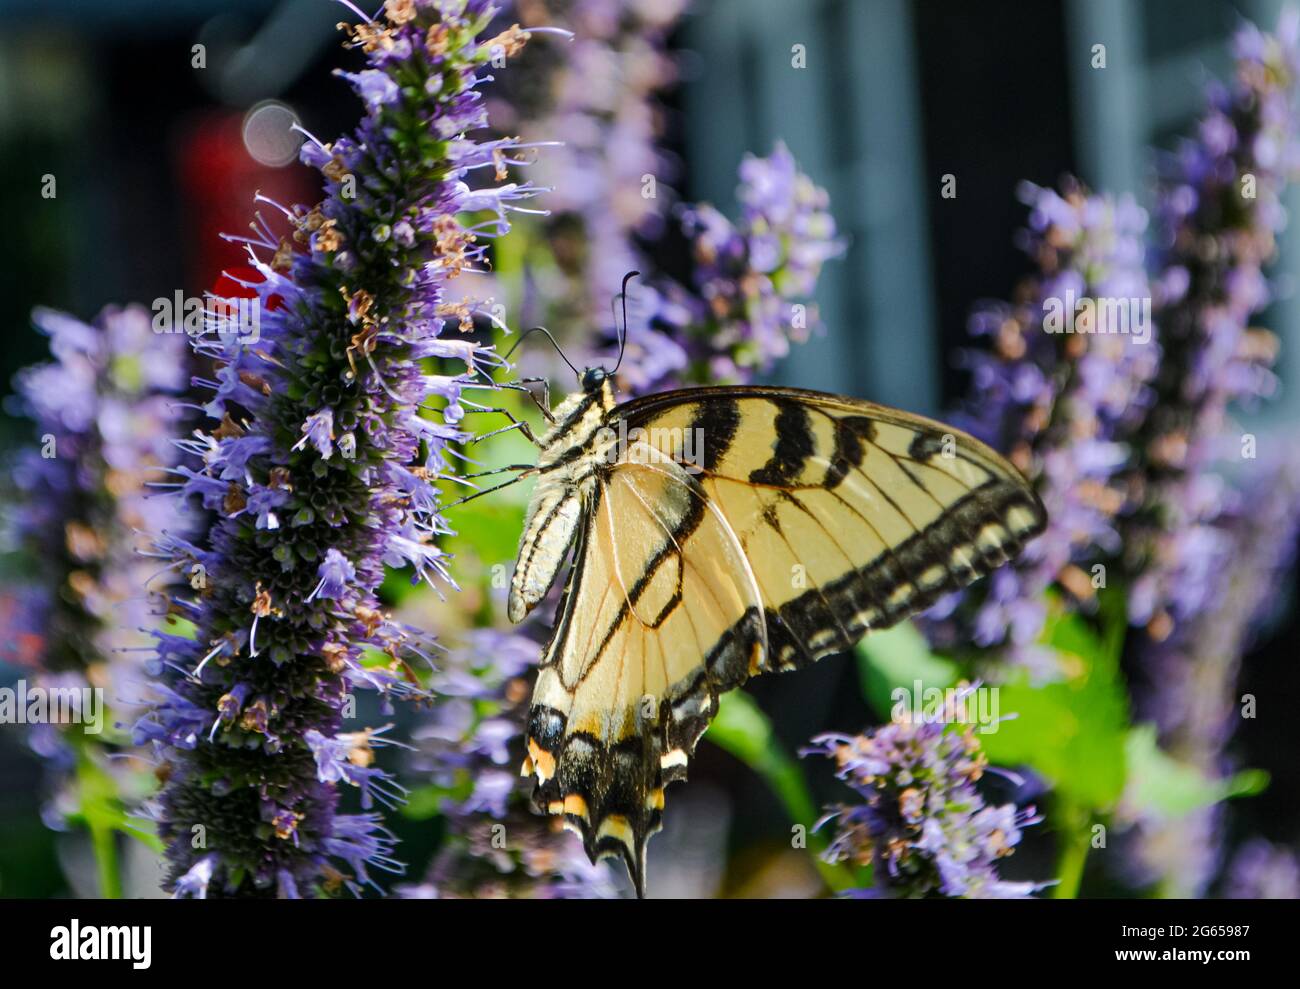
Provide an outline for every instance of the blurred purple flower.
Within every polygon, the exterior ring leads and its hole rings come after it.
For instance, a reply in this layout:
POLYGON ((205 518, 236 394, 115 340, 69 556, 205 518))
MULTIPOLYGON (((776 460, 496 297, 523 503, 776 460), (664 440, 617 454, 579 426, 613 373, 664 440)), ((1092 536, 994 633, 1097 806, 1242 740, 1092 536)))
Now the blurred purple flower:
POLYGON ((52 795, 42 817, 55 828, 82 812, 82 796, 71 774, 79 753, 116 784, 118 798, 135 803, 148 791, 147 761, 114 757, 130 747, 117 725, 137 713, 150 630, 159 627, 163 609, 143 586, 158 568, 143 555, 148 533, 177 527, 174 503, 149 491, 176 457, 177 418, 169 402, 184 382, 185 352, 182 336, 154 333, 151 314, 141 306, 105 309, 90 326, 62 313, 38 308, 33 317, 37 328, 48 336, 53 361, 28 368, 17 374, 11 410, 36 422, 37 445, 21 452, 11 467, 12 498, 5 507, 8 542, 24 559, 7 589, 19 607, 5 638, 19 664, 37 669, 36 686, 103 689, 106 732, 93 736, 68 725, 34 725, 30 744, 50 763, 52 795))
POLYGON ((1211 527, 1223 496, 1213 465, 1223 454, 1229 407, 1234 403, 1256 401, 1275 389, 1270 367, 1277 349, 1271 334, 1249 327, 1250 318, 1267 304, 1271 294, 1262 270, 1276 255, 1275 237, 1286 221, 1280 193, 1300 171, 1300 11, 1285 12, 1274 35, 1265 34, 1247 23, 1235 35, 1236 77, 1231 87, 1212 87, 1209 108, 1194 139, 1186 141, 1164 161, 1157 191, 1157 314, 1162 352, 1160 372, 1154 383, 1155 401, 1134 440, 1145 461, 1141 511, 1134 514, 1125 531, 1127 566, 1133 577, 1130 619, 1147 627, 1156 640, 1166 637, 1180 620, 1196 617, 1215 595, 1214 582, 1231 549, 1211 527))
POLYGON ((557 820, 532 814, 516 769, 530 690, 526 675, 537 663, 540 645, 522 635, 481 628, 469 633, 465 645, 442 658, 430 684, 436 698, 432 717, 412 735, 416 750, 411 769, 441 792, 440 809, 449 820, 449 833, 423 885, 399 889, 399 895, 415 897, 609 898, 619 894, 606 863, 590 864, 579 840, 561 830, 557 820))
MULTIPOLYGON (((1296 541, 1300 536, 1300 447, 1292 446, 1279 458, 1252 466, 1249 486, 1235 495, 1212 525, 1227 547, 1221 570, 1213 575, 1214 590, 1200 614, 1183 620, 1173 634, 1160 641, 1145 641, 1141 653, 1141 679, 1136 688, 1140 714, 1156 721, 1163 748, 1177 760, 1216 780, 1234 768, 1223 752, 1240 717, 1237 684, 1242 661, 1262 620, 1276 604, 1277 593, 1293 565, 1296 541)), ((1181 818, 1139 817, 1133 852, 1140 872, 1173 895, 1202 896, 1218 870, 1223 831, 1216 806, 1192 811, 1181 818)))
POLYGON ((536 181, 547 188, 547 216, 538 223, 559 270, 536 271, 552 325, 586 325, 608 318, 609 296, 628 270, 648 270, 638 240, 659 237, 675 195, 671 187, 677 165, 660 145, 667 111, 658 102, 659 93, 676 81, 677 71, 666 42, 690 0, 560 0, 543 5, 521 2, 514 4, 526 29, 535 29, 539 20, 574 32, 569 44, 526 51, 513 79, 503 89, 506 103, 494 117, 499 127, 533 141, 558 142, 536 166, 536 181))
POLYGON ((459 830, 437 855, 424 882, 396 887, 397 896, 413 899, 505 898, 550 899, 607 899, 619 896, 606 864, 590 864, 574 836, 560 836, 551 819, 517 811, 498 821, 480 819, 476 825, 459 830))
POLYGON ((1243 845, 1229 865, 1222 894, 1225 899, 1300 899, 1300 863, 1292 850, 1274 845, 1263 838, 1255 838, 1243 845))
POLYGON ((629 332, 623 376, 632 392, 650 392, 679 383, 742 381, 767 370, 789 353, 790 343, 804 341, 820 325, 813 296, 823 263, 842 254, 845 246, 837 234, 826 191, 801 172, 785 145, 778 144, 769 158, 747 155, 741 165, 737 198, 742 207, 739 220, 734 224, 708 203, 680 208, 681 225, 691 244, 694 267, 689 287, 659 278, 636 294, 644 296, 639 308, 647 326, 629 332))
POLYGON ((1208 767, 1230 737, 1237 718, 1234 688, 1241 659, 1252 643, 1259 622, 1275 604, 1278 590, 1293 565, 1296 539, 1300 532, 1300 446, 1289 445, 1277 456, 1253 462, 1241 479, 1249 484, 1239 491, 1226 491, 1219 516, 1213 520, 1212 530, 1226 549, 1221 569, 1212 574, 1213 590, 1200 613, 1183 621, 1181 631, 1159 642, 1148 642, 1143 649, 1144 673, 1148 686, 1142 693, 1142 712, 1155 721, 1170 750, 1208 767))
MULTIPOLYGON (((1136 483, 1139 505, 1124 527, 1124 562, 1130 576, 1130 620, 1146 629, 1137 646, 1136 706, 1140 715, 1156 722, 1162 747, 1176 759, 1215 779, 1232 769, 1223 752, 1235 724, 1238 671, 1261 617, 1269 610, 1288 569, 1300 519, 1300 451, 1287 440, 1261 436, 1252 452, 1230 416, 1235 405, 1251 405, 1272 393, 1277 340, 1249 323, 1272 297, 1264 271, 1276 256, 1276 236, 1287 220, 1280 200, 1286 185, 1300 173, 1300 11, 1285 12, 1274 35, 1245 24, 1235 37, 1236 73, 1231 87, 1211 87, 1208 109, 1196 134, 1163 163, 1157 207, 1159 305, 1157 311, 1163 355, 1153 406, 1133 439, 1143 461, 1136 483)), ((1175 820, 1141 818, 1133 858, 1139 870, 1177 895, 1202 895, 1222 861, 1221 811, 1211 806, 1175 820)))
POLYGON ((927 629, 934 643, 945 648, 971 642, 982 648, 1002 647, 999 654, 1043 681, 1061 676, 1054 654, 1036 644, 1047 617, 1045 591, 1062 588, 1077 607, 1090 608, 1096 596, 1091 566, 1119 550, 1118 517, 1126 503, 1124 471, 1132 457, 1123 439, 1151 402, 1150 387, 1159 359, 1151 318, 1151 292, 1143 267, 1147 215, 1130 200, 1089 194, 1079 183, 1067 179, 1059 192, 1024 183, 1019 194, 1031 211, 1022 244, 1038 270, 1017 293, 1016 304, 985 304, 971 317, 971 334, 990 339, 991 348, 966 355, 972 375, 971 394, 955 423, 1006 454, 1035 485, 1048 511, 1048 528, 1015 563, 998 570, 979 588, 951 596, 928 613, 927 629))

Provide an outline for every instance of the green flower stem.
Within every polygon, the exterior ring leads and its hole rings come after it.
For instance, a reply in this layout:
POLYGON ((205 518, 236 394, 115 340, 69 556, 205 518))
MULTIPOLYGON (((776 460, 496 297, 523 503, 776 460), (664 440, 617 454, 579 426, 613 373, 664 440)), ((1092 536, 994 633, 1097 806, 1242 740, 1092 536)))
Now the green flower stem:
POLYGON ((1072 805, 1060 802, 1055 818, 1062 823, 1057 833, 1061 843, 1056 871, 1059 881, 1051 890, 1051 898, 1066 899, 1077 898, 1090 845, 1089 815, 1072 805))
POLYGON ((98 823, 91 823, 90 830, 92 844, 97 865, 100 897, 106 899, 121 899, 123 894, 119 857, 117 847, 116 830, 98 823))
POLYGON ((84 743, 78 746, 77 763, 77 785, 81 795, 80 810, 90 836, 99 882, 99 897, 106 899, 121 899, 123 894, 116 831, 121 815, 113 781, 95 761, 92 753, 86 750, 94 747, 84 743))

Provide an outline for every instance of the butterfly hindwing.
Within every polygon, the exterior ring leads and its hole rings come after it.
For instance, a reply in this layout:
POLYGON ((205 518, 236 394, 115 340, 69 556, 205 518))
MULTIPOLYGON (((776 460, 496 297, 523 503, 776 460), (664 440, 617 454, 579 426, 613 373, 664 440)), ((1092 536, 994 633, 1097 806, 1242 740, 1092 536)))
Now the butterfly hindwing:
POLYGON ((1018 472, 982 443, 939 423, 852 399, 790 389, 738 387, 690 389, 650 396, 615 407, 606 395, 606 429, 557 459, 576 478, 570 490, 582 503, 575 556, 554 633, 541 664, 528 723, 525 774, 536 777, 535 801, 581 834, 589 856, 621 855, 641 892, 646 840, 661 824, 664 784, 684 777, 696 743, 716 711, 718 695, 760 672, 796 668, 850 647, 870 630, 888 627, 1011 559, 1045 523, 1042 505, 1018 472))
POLYGON ((751 569, 725 519, 687 472, 652 447, 633 446, 600 476, 554 636, 541 664, 529 721, 527 769, 540 781, 534 799, 580 833, 589 854, 623 856, 640 887, 647 837, 660 827, 664 784, 685 777, 686 762, 716 709, 718 695, 746 680, 765 653, 761 600, 751 569))

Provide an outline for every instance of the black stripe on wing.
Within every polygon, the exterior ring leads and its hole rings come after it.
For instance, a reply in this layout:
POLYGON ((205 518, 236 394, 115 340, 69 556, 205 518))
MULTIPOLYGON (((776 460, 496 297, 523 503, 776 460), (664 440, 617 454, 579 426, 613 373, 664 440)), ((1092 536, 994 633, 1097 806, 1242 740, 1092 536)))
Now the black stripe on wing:
POLYGON ((816 454, 816 445, 812 430, 811 416, 805 405, 792 401, 775 399, 771 402, 778 408, 774 423, 776 435, 772 456, 764 466, 752 471, 749 476, 750 483, 783 487, 793 484, 803 471, 807 461, 816 454))
POLYGON ((950 505, 936 520, 895 546, 888 548, 867 564, 818 587, 814 587, 765 614, 772 661, 777 669, 797 668, 854 645, 868 631, 886 628, 934 604, 943 594, 957 590, 1014 558, 1027 541, 1042 531, 1045 519, 1039 501, 1026 487, 994 478, 950 505), (1025 511, 1033 521, 1028 526, 1014 527, 1007 520, 1016 508, 1025 511))
POLYGON ((730 450, 741 422, 739 407, 735 401, 727 398, 720 398, 713 401, 699 403, 691 422, 692 437, 699 437, 703 450, 696 453, 700 456, 699 465, 706 470, 714 470, 723 456, 730 450))

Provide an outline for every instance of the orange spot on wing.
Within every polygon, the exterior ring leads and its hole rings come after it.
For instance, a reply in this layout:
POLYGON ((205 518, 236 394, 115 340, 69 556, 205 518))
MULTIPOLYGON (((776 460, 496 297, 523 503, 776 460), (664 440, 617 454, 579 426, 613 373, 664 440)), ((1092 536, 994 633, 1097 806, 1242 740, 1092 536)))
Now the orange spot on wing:
POLYGON ((564 799, 562 807, 564 813, 573 815, 586 820, 588 819, 588 807, 584 798, 578 794, 569 794, 564 799))
POLYGON ((529 758, 533 765, 535 773, 542 782, 549 780, 555 775, 555 757, 549 752, 541 748, 534 739, 529 739, 527 747, 529 758))

